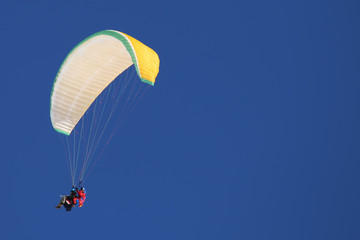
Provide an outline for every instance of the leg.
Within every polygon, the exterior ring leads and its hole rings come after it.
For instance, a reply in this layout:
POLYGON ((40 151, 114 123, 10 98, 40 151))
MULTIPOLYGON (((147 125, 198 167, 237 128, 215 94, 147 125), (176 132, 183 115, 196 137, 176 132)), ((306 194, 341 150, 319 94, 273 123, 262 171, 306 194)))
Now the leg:
POLYGON ((59 209, 64 205, 66 197, 64 196, 63 196, 60 201, 59 203, 55 208, 59 209))

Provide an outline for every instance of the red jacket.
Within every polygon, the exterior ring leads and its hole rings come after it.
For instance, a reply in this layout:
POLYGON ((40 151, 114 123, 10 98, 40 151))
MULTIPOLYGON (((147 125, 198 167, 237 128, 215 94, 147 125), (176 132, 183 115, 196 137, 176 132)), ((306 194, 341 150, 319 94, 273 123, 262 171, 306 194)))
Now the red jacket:
POLYGON ((75 205, 77 202, 78 200, 79 202, 79 207, 82 207, 84 202, 86 198, 86 192, 83 190, 77 190, 77 193, 79 197, 75 197, 73 201, 75 205))

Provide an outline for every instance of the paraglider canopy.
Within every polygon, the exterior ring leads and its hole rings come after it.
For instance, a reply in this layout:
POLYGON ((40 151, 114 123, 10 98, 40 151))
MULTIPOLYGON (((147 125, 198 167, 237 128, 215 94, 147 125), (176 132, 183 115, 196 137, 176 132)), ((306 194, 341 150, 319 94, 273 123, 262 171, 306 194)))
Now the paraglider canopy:
POLYGON ((139 78, 144 82, 154 86, 156 76, 159 71, 159 58, 156 52, 139 41, 124 33, 112 30, 104 30, 90 36, 76 46, 68 55, 62 64, 58 72, 52 89, 50 109, 51 121, 55 130, 64 134, 69 135, 87 110, 101 92, 119 75, 132 65, 134 64, 139 78))

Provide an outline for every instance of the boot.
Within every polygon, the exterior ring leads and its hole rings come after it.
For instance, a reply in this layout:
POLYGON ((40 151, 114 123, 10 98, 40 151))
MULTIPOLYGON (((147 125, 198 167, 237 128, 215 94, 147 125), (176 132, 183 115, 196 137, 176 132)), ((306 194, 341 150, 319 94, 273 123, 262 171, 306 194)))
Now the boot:
POLYGON ((60 203, 54 208, 59 209, 60 209, 63 204, 60 203))

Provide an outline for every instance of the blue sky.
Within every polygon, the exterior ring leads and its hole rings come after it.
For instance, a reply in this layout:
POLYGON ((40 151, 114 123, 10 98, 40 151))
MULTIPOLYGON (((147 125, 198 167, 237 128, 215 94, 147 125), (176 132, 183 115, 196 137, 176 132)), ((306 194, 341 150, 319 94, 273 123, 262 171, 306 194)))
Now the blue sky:
POLYGON ((360 239, 359 200, 360 115, 359 22, 359 3, 355 1, 180 1, 103 1, 3 1, 0 11, 2 92, 0 96, 2 119, 0 185, 2 189, 0 224, 0 239, 63 239, 67 237, 91 239, 228 239, 360 239), (88 198, 84 206, 68 213, 54 209, 59 195, 67 192, 70 184, 63 147, 59 135, 52 129, 49 113, 50 92, 57 71, 68 52, 79 42, 91 34, 105 29, 115 29, 129 34, 153 48, 160 56, 160 70, 155 87, 151 88, 113 139, 87 181, 88 198))

